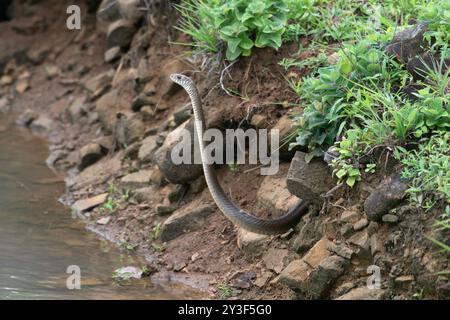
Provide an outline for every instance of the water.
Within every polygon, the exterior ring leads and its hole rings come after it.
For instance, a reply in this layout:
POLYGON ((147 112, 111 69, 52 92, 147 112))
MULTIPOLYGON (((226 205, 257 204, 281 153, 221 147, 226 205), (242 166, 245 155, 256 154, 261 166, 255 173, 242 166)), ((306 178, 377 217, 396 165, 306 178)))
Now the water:
POLYGON ((48 150, 44 140, 31 135, 28 131, 11 126, 0 115, 0 299, 170 299, 186 297, 186 292, 171 292, 170 288, 152 284, 148 279, 134 280, 124 284, 119 284, 110 277, 116 268, 127 266, 143 266, 134 258, 125 254, 113 245, 87 231, 79 220, 72 218, 67 209, 57 201, 64 191, 64 183, 45 164, 48 150), (68 290, 66 284, 67 278, 71 275, 66 273, 69 265, 79 266, 81 271, 81 290, 68 290))

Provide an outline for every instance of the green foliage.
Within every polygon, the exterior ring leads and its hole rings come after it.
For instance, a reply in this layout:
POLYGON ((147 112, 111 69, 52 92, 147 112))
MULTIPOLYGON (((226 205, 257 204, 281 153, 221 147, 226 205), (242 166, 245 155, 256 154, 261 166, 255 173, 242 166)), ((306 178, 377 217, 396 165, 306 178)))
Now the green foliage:
POLYGON ((232 290, 228 283, 222 283, 217 287, 218 291, 218 292, 220 299, 226 299, 232 296, 232 290))
POLYGON ((106 211, 111 214, 115 212, 117 209, 118 205, 116 201, 113 197, 108 197, 107 201, 101 206, 101 209, 105 211, 106 211))
POLYGON ((159 238, 161 234, 161 223, 157 223, 157 224, 153 226, 151 233, 151 236, 153 240, 155 240, 159 238))
POLYGON ((282 36, 286 29, 288 8, 284 1, 262 0, 233 0, 229 1, 219 0, 194 0, 192 1, 184 1, 177 7, 182 17, 182 20, 178 29, 192 37, 194 46, 201 50, 209 52, 217 52, 221 42, 226 43, 226 58, 231 61, 242 55, 249 56, 253 47, 270 47, 278 50, 282 43, 282 36))

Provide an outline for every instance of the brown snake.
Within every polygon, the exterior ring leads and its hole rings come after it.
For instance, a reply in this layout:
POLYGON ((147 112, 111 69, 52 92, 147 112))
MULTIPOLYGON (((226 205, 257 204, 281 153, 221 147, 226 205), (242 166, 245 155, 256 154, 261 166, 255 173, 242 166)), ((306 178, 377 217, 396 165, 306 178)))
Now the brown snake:
POLYGON ((243 228, 256 233, 267 234, 279 234, 284 233, 297 224, 301 218, 307 211, 307 205, 302 199, 284 215, 273 219, 262 219, 249 214, 238 207, 229 199, 221 187, 216 176, 213 165, 207 163, 205 156, 205 143, 202 137, 205 129, 205 120, 201 102, 195 83, 189 77, 179 74, 171 74, 170 79, 184 88, 190 97, 194 114, 196 134, 197 134, 200 152, 205 179, 210 192, 216 204, 226 217, 235 224, 243 228))

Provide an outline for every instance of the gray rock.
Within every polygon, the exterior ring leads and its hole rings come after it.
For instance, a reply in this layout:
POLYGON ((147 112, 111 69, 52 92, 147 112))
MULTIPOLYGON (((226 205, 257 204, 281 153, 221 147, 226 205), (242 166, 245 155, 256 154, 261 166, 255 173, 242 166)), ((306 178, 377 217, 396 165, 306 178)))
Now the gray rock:
POLYGON ((68 153, 66 150, 64 150, 58 149, 60 150, 55 150, 50 153, 46 160, 46 164, 51 167, 52 166, 54 166, 58 161, 67 157, 68 153))
POLYGON ((323 201, 320 195, 328 191, 334 184, 333 180, 326 164, 322 160, 315 158, 309 164, 305 160, 305 153, 297 151, 291 163, 287 176, 287 187, 291 194, 295 195, 300 198, 311 203, 321 204, 323 201))
POLYGON ((133 100, 131 105, 132 111, 136 112, 140 111, 141 108, 145 106, 155 106, 157 102, 156 98, 152 96, 148 96, 144 94, 140 94, 134 99, 133 100))
POLYGON ((36 112, 30 109, 26 109, 23 113, 19 115, 15 122, 20 126, 29 126, 33 121, 39 117, 39 114, 36 112))
POLYGON ((398 223, 399 219, 396 215, 390 214, 385 214, 387 215, 383 215, 382 220, 383 222, 387 223, 394 224, 398 223))
POLYGON ((119 10, 119 5, 118 1, 114 0, 103 0, 100 5, 97 11, 97 19, 101 21, 111 22, 117 20, 121 18, 121 14, 119 10))
POLYGON ((289 262, 289 264, 282 272, 279 277, 279 282, 286 285, 295 291, 299 291, 303 290, 303 285, 307 278, 311 274, 312 270, 303 260, 299 259, 289 262))
POLYGON ((303 290, 305 294, 308 298, 314 299, 318 299, 324 296, 335 281, 338 278, 345 272, 345 268, 348 264, 348 260, 341 257, 335 256, 329 256, 323 260, 320 264, 318 268, 312 271, 303 285, 303 290))
POLYGON ((256 197, 257 203, 268 211, 272 212, 276 215, 281 215, 285 214, 288 210, 296 205, 300 200, 295 196, 290 194, 286 187, 286 179, 283 175, 282 177, 277 176, 269 175, 264 178, 258 191, 256 197))
POLYGON ((163 216, 168 215, 172 213, 177 210, 177 207, 173 205, 167 205, 169 206, 161 205, 157 205, 156 207, 156 211, 158 215, 163 216))
POLYGON ((176 127, 177 126, 190 119, 192 112, 192 108, 190 103, 189 103, 179 108, 173 112, 173 116, 176 127))
POLYGON ((0 97, 0 113, 8 113, 10 111, 11 107, 9 102, 7 98, 6 97, 2 97, 1 99, 0 97))
POLYGON ((265 235, 257 234, 246 230, 239 227, 237 235, 237 242, 238 248, 245 252, 246 254, 251 255, 256 255, 260 253, 265 249, 269 239, 269 236, 265 235))
POLYGON ((152 107, 150 106, 144 106, 140 108, 140 111, 143 117, 144 121, 148 121, 154 119, 155 113, 152 107))
POLYGON ((31 130, 37 133, 43 134, 47 134, 51 132, 54 126, 54 121, 49 118, 43 115, 41 115, 35 120, 31 122, 30 127, 31 130))
POLYGON ((161 241, 169 241, 174 239, 182 235, 182 234, 196 230, 200 228, 204 225, 205 220, 214 212, 214 208, 212 206, 203 204, 204 205, 199 205, 195 204, 190 206, 179 209, 176 211, 163 223, 161 231, 161 241))
POLYGON ((138 114, 134 114, 128 115, 121 113, 116 113, 117 121, 115 127, 115 138, 120 147, 126 147, 137 141, 141 139, 144 134, 145 129, 144 124, 141 118, 138 114))
POLYGON ((91 78, 90 77, 87 79, 81 82, 81 85, 88 91, 92 94, 101 91, 106 87, 110 85, 113 78, 115 72, 112 69, 107 71, 99 73, 95 77, 91 78))
POLYGON ((86 115, 86 111, 84 106, 86 98, 83 96, 77 98, 73 101, 69 107, 68 111, 70 119, 71 122, 74 123, 79 121, 81 117, 82 117, 86 115))
POLYGON ((119 5, 119 10, 121 14, 122 17, 133 23, 135 23, 143 16, 144 12, 141 8, 141 1, 139 0, 117 0, 119 5))
POLYGON ((365 201, 364 204, 364 210, 369 220, 375 221, 379 221, 383 215, 388 213, 392 209, 401 203, 405 195, 406 190, 408 189, 408 185, 405 181, 401 179, 399 175, 393 175, 387 179, 382 183, 380 187, 373 191, 365 201))
POLYGON ((315 218, 311 214, 307 214, 302 218, 300 230, 298 234, 293 238, 292 243, 292 247, 296 253, 301 253, 311 248, 321 237, 321 232, 319 232, 320 228, 320 223, 319 219, 315 218))
POLYGON ((352 250, 347 246, 343 244, 336 244, 330 241, 327 244, 327 249, 332 252, 333 252, 342 257, 347 259, 351 259, 354 254, 354 251, 352 250))
POLYGON ((347 240, 348 242, 357 246, 364 250, 368 250, 369 248, 369 235, 367 229, 365 229, 363 230, 358 232, 353 235, 347 240))
POLYGON ((130 44, 132 40, 133 36, 136 31, 134 24, 129 21, 125 19, 119 19, 110 24, 108 28, 107 35, 107 47, 109 48, 118 47, 123 48, 127 48, 130 44))
POLYGON ((267 252, 264 255, 262 259, 267 269, 272 270, 277 273, 279 273, 284 269, 287 258, 289 251, 286 249, 269 248, 267 252))
POLYGON ((138 159, 139 159, 141 163, 150 162, 157 148, 157 142, 156 144, 157 136, 149 136, 143 140, 140 148, 138 154, 138 159))
POLYGON ((389 54, 395 56, 399 58, 406 63, 410 59, 414 57, 423 53, 426 46, 426 43, 424 38, 424 34, 428 29, 428 23, 422 22, 415 26, 397 33, 391 43, 386 46, 385 51, 389 54))
POLYGON ((291 149, 288 147, 291 141, 295 135, 291 135, 295 127, 294 123, 290 116, 286 114, 279 119, 277 123, 271 130, 279 130, 279 136, 280 142, 279 140, 280 145, 279 152, 280 159, 285 160, 291 160, 298 148, 297 146, 291 149))
POLYGON ((125 176, 121 179, 121 186, 124 188, 133 189, 137 189, 147 187, 149 186, 151 178, 153 172, 150 170, 142 170, 137 172, 129 174, 125 176))
POLYGON ((385 298, 386 294, 385 290, 379 289, 370 289, 366 287, 362 287, 360 288, 356 288, 345 294, 337 298, 336 300, 381 300, 385 298))
POLYGON ((356 231, 357 231, 364 229, 367 225, 368 227, 369 221, 367 219, 363 218, 362 218, 353 225, 353 229, 356 231))
POLYGON ((113 47, 106 50, 104 54, 104 59, 106 63, 110 63, 113 62, 119 58, 121 54, 121 48, 117 46, 115 47, 113 47))
POLYGON ((81 214, 84 212, 89 210, 102 204, 106 201, 108 197, 108 193, 104 193, 96 196, 84 199, 79 200, 74 203, 71 208, 76 212, 76 213, 81 214))
POLYGON ((100 145, 96 143, 89 143, 83 147, 79 150, 80 158, 78 166, 78 168, 80 171, 100 160, 104 155, 102 152, 102 149, 100 145))
POLYGON ((195 180, 203 174, 203 170, 202 165, 198 163, 194 163, 195 158, 200 159, 197 140, 194 134, 194 121, 189 120, 168 134, 163 144, 155 153, 154 158, 156 163, 167 180, 168 180, 172 183, 179 184, 189 183, 195 180), (190 146, 190 156, 191 162, 187 163, 175 164, 172 160, 172 150, 183 141, 183 135, 188 132, 190 136, 190 144, 188 140, 187 142, 190 146), (196 146, 194 149, 194 140, 196 146))

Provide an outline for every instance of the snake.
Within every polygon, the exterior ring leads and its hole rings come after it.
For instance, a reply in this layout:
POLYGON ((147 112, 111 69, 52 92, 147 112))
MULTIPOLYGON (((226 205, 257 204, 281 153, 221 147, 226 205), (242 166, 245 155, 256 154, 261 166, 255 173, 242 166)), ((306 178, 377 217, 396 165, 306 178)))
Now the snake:
POLYGON ((205 142, 202 137, 206 126, 205 118, 200 97, 195 83, 190 77, 180 74, 171 74, 170 79, 175 83, 181 86, 189 96, 194 114, 195 125, 203 171, 207 186, 214 201, 222 213, 237 226, 254 233, 269 235, 284 234, 296 225, 307 211, 307 203, 301 199, 282 216, 271 219, 263 219, 250 214, 236 206, 228 197, 222 188, 219 182, 213 165, 208 163, 205 152, 205 142))

